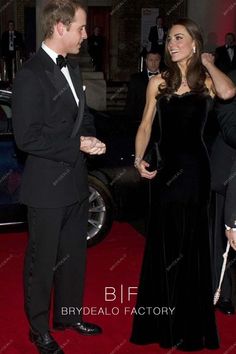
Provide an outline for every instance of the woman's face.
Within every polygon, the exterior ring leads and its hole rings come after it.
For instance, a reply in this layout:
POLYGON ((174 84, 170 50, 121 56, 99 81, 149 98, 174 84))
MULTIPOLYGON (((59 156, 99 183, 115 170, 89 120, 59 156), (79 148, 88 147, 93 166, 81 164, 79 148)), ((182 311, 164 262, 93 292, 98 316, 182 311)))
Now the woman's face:
POLYGON ((195 46, 194 41, 184 26, 180 25, 174 25, 170 30, 169 35, 167 38, 167 48, 170 54, 171 58, 173 62, 184 62, 188 60, 193 54, 193 49, 195 46))

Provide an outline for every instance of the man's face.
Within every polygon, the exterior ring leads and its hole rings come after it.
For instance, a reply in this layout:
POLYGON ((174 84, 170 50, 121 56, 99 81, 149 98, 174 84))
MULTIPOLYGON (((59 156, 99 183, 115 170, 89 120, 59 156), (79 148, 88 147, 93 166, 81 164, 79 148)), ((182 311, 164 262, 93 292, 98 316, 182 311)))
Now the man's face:
POLYGON ((163 27, 163 19, 161 18, 157 18, 156 23, 158 27, 163 27))
POLYGON ((14 31, 14 23, 10 22, 9 25, 9 31, 14 31))
POLYGON ((97 36, 101 35, 100 34, 100 28, 98 27, 97 26, 94 30, 94 34, 97 36))
POLYGON ((148 70, 152 72, 155 72, 160 69, 159 68, 161 57, 159 54, 148 54, 146 60, 146 65, 148 70))
POLYGON ((74 54, 78 54, 80 50, 81 45, 84 40, 87 39, 86 25, 87 17, 86 12, 82 9, 80 8, 76 11, 75 16, 73 21, 68 28, 65 26, 62 37, 61 36, 63 51, 66 53, 74 54))
POLYGON ((227 34, 225 38, 225 44, 228 45, 233 45, 234 43, 234 38, 231 34, 227 34))

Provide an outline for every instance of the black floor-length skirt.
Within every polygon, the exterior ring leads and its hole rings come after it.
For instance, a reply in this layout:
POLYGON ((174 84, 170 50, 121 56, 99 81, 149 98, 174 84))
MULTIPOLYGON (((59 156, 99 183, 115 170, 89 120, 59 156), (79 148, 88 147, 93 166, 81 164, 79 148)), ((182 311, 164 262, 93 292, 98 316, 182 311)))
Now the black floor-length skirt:
POLYGON ((138 344, 158 343, 165 348, 176 347, 183 350, 199 350, 203 348, 209 348, 214 349, 218 348, 218 338, 215 320, 211 280, 208 223, 208 207, 194 203, 182 204, 174 202, 158 205, 154 208, 150 219, 149 232, 144 256, 132 333, 131 342, 138 344))

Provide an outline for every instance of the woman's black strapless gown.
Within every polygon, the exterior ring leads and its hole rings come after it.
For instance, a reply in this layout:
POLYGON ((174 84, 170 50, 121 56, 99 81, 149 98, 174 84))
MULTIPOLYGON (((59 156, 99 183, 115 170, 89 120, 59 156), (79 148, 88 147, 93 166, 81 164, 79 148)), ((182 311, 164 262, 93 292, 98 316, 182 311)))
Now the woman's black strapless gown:
POLYGON ((211 96, 190 92, 182 95, 174 95, 169 99, 165 96, 161 97, 158 102, 159 119, 161 127, 161 136, 160 149, 164 162, 164 168, 151 183, 151 206, 149 228, 142 268, 139 288, 131 338, 131 342, 139 344, 159 343, 161 347, 168 348, 175 347, 182 350, 192 351, 207 348, 215 349, 219 347, 214 311, 210 264, 208 209, 210 194, 210 171, 208 155, 203 140, 203 130, 212 101, 211 96))

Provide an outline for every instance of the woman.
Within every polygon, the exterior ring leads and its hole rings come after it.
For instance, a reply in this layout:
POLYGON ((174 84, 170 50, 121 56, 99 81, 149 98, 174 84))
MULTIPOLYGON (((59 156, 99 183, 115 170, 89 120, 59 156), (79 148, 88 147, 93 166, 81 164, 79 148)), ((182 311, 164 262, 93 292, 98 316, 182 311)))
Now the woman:
POLYGON ((210 191, 210 183, 209 160, 203 140, 203 130, 206 118, 215 94, 224 100, 234 96, 236 91, 232 82, 214 66, 213 57, 208 53, 201 54, 203 43, 198 26, 190 19, 180 19, 170 28, 166 42, 165 55, 167 70, 162 74, 151 79, 147 89, 147 98, 143 116, 136 138, 136 152, 135 165, 142 177, 151 179, 152 200, 149 230, 143 263, 132 332, 131 341, 137 344, 159 343, 164 348, 176 347, 180 349, 193 351, 205 348, 217 349, 219 345, 215 321, 211 283, 208 228, 208 207, 210 191), (164 161, 164 167, 160 172, 147 170, 149 164, 142 159, 150 138, 152 123, 158 110, 161 137, 159 144, 162 157, 164 161))

